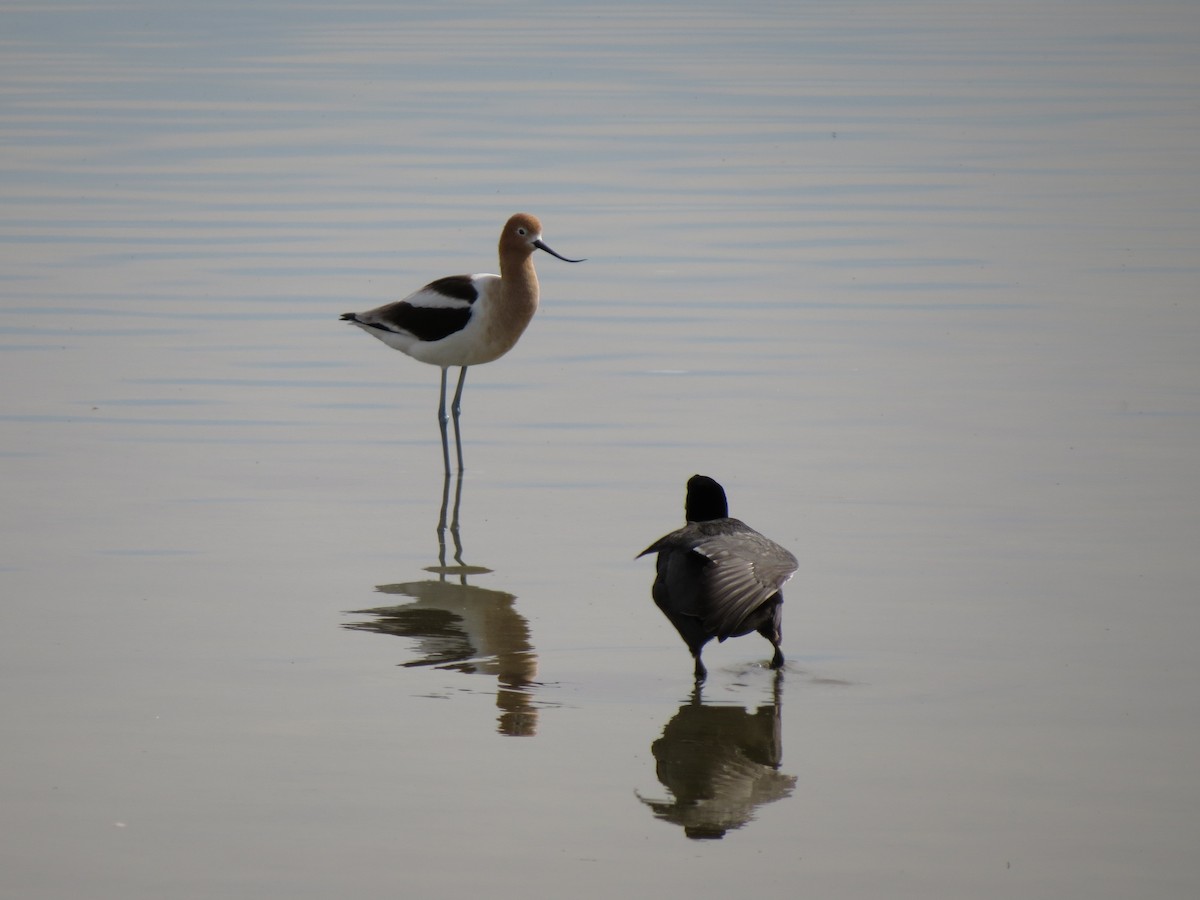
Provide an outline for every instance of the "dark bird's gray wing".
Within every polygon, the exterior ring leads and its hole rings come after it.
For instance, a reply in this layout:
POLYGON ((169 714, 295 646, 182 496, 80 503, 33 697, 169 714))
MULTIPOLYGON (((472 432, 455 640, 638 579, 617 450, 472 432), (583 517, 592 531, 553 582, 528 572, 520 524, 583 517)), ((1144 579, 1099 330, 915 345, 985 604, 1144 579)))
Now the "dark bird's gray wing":
POLYGON ((658 553, 656 568, 657 576, 651 592, 656 602, 669 616, 690 616, 701 621, 704 613, 704 572, 711 564, 707 558, 693 550, 700 536, 697 526, 692 523, 657 540, 638 556, 658 553))
POLYGON ((791 552, 738 521, 738 528, 731 533, 722 533, 702 538, 693 545, 692 550, 712 563, 703 569, 702 580, 706 611, 704 617, 705 625, 721 640, 742 632, 742 624, 748 616, 774 596, 798 569, 798 562, 791 552))

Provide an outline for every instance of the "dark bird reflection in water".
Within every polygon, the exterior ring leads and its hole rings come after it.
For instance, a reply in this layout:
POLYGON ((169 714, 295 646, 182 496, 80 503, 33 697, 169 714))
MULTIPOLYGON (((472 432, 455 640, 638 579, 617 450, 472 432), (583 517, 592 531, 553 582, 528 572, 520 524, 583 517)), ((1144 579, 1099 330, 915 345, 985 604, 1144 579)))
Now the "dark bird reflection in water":
POLYGON ((468 576, 489 573, 491 569, 465 564, 459 522, 462 493, 462 473, 457 476, 452 516, 446 529, 451 475, 445 475, 441 512, 438 525, 439 564, 424 570, 439 576, 435 579, 376 586, 378 592, 412 598, 410 603, 355 611, 351 614, 373 616, 369 621, 346 623, 345 628, 416 639, 420 658, 401 664, 406 667, 432 666, 442 669, 497 677, 498 732, 512 736, 536 735, 537 709, 533 704, 531 691, 537 671, 537 658, 530 640, 529 622, 515 609, 515 595, 468 584, 468 576), (446 530, 453 539, 453 563, 447 564, 446 530))
POLYGON ((791 796, 797 778, 778 771, 782 761, 781 719, 782 673, 776 675, 771 702, 751 712, 740 706, 704 704, 700 684, 695 687, 690 702, 683 704, 651 747, 656 763, 656 775, 673 800, 653 800, 637 795, 658 818, 682 827, 688 839, 717 839, 753 820, 757 807, 791 796))

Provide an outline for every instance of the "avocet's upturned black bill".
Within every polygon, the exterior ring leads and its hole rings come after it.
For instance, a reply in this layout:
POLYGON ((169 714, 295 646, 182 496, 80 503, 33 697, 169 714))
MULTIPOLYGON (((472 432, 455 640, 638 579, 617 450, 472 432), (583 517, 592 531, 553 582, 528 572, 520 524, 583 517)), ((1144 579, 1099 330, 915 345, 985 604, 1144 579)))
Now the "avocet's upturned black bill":
POLYGON ((503 227, 499 242, 500 275, 490 274, 458 275, 437 279, 404 299, 361 313, 346 313, 340 318, 356 325, 379 340, 413 358, 441 368, 441 390, 438 416, 446 474, 451 471, 448 445, 446 401, 448 368, 455 365, 461 368, 451 407, 454 424, 458 469, 464 470, 459 422, 462 395, 467 367, 494 361, 509 351, 518 341, 539 306, 539 286, 531 255, 536 248, 566 262, 583 262, 554 252, 542 239, 542 227, 536 216, 521 213, 513 215, 503 227))
POLYGON ((694 675, 698 682, 708 675, 701 659, 702 647, 715 637, 720 641, 756 632, 768 640, 775 650, 769 666, 778 670, 784 663, 782 649, 782 587, 798 569, 798 562, 790 552, 737 519, 729 517, 726 495, 721 485, 707 476, 695 475, 688 481, 685 508, 686 525, 654 542, 638 556, 657 553, 657 574, 651 593, 656 604, 678 631, 695 660, 694 675))

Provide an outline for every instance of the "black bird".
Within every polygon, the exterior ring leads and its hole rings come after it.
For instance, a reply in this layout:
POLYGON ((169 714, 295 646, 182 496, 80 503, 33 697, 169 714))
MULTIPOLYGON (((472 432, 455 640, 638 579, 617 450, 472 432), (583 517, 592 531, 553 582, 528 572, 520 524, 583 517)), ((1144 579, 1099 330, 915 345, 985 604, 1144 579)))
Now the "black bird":
POLYGON ((657 573, 651 597, 681 635, 695 660, 694 678, 700 682, 708 674, 701 660, 702 647, 713 638, 724 640, 756 631, 771 642, 775 652, 769 666, 778 670, 785 662, 781 648, 782 587, 798 569, 798 561, 790 552, 737 519, 729 517, 725 491, 719 483, 704 475, 694 475, 688 480, 685 510, 687 525, 657 540, 638 556, 657 552, 657 573))

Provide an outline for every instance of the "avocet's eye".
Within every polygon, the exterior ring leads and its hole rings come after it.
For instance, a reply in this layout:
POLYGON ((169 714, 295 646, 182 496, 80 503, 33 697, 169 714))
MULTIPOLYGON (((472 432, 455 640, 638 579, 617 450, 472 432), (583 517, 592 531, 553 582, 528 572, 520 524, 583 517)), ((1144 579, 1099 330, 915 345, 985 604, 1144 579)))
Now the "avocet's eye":
POLYGON ((517 232, 519 235, 524 236, 527 234, 527 229, 523 227, 518 227, 517 232))

